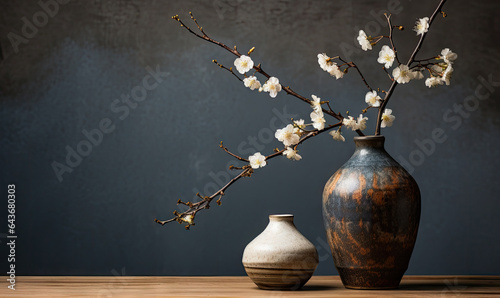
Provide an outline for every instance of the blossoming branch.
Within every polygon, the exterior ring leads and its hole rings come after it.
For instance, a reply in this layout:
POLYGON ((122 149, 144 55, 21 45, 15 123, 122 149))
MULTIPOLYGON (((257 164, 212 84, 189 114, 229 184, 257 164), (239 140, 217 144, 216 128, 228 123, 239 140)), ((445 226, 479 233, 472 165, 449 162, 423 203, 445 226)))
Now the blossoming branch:
POLYGON ((442 50, 440 54, 427 59, 417 60, 415 58, 420 49, 430 27, 437 15, 447 16, 442 10, 445 0, 441 0, 431 17, 418 18, 413 29, 419 37, 418 42, 407 63, 403 64, 400 60, 393 39, 394 30, 404 30, 403 26, 392 24, 391 15, 385 15, 388 26, 389 34, 375 37, 368 36, 364 31, 360 30, 357 39, 361 47, 365 51, 372 50, 379 42, 388 41, 381 47, 377 61, 381 65, 391 83, 389 90, 374 89, 367 82, 358 66, 353 62, 344 60, 340 56, 330 57, 324 53, 317 54, 318 63, 321 69, 337 79, 342 79, 351 69, 355 69, 363 83, 368 90, 365 96, 366 108, 357 116, 350 116, 347 111, 344 116, 339 112, 333 110, 329 101, 322 101, 320 97, 313 95, 309 98, 299 94, 288 86, 284 86, 280 80, 264 71, 260 63, 256 64, 251 57, 254 47, 245 54, 238 51, 236 45, 232 48, 208 36, 191 13, 190 15, 199 32, 195 32, 182 21, 177 15, 171 18, 179 22, 181 26, 197 37, 223 48, 237 57, 234 61, 235 72, 232 67, 227 67, 217 61, 213 60, 220 68, 230 73, 251 90, 268 93, 271 98, 276 98, 280 92, 284 92, 309 105, 312 110, 309 115, 310 121, 302 119, 296 120, 292 119, 290 124, 276 131, 275 138, 283 144, 282 149, 276 148, 273 153, 266 155, 258 152, 246 158, 233 153, 221 143, 220 148, 233 157, 246 163, 243 167, 230 166, 230 169, 240 171, 236 176, 220 189, 209 196, 204 196, 198 193, 199 201, 193 202, 178 200, 178 204, 188 206, 185 212, 174 211, 174 217, 164 221, 155 219, 156 223, 164 224, 175 221, 186 224, 186 230, 194 223, 194 219, 198 212, 209 208, 212 201, 216 198, 216 202, 219 206, 226 190, 238 180, 244 177, 250 177, 254 171, 267 165, 268 161, 282 155, 291 160, 297 161, 302 159, 297 150, 298 146, 309 139, 327 131, 335 141, 343 141, 342 128, 350 129, 363 136, 363 132, 367 127, 367 114, 371 108, 378 110, 376 126, 374 135, 380 135, 380 129, 392 126, 396 116, 386 107, 397 84, 405 84, 413 80, 421 80, 428 74, 424 84, 430 88, 445 84, 449 85, 453 70, 452 66, 458 55, 447 48, 442 50), (258 76, 263 77, 263 83, 259 80, 258 76), (329 117, 327 122, 325 115, 329 117))

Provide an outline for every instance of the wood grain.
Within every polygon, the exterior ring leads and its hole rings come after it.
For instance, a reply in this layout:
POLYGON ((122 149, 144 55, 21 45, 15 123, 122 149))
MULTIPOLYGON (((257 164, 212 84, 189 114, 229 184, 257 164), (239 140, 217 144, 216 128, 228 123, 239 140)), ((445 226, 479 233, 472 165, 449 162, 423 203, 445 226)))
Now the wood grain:
POLYGON ((21 276, 16 279, 16 291, 9 290, 4 281, 0 290, 0 297, 28 297, 37 296, 60 297, 137 297, 141 296, 160 297, 311 297, 451 297, 500 297, 500 276, 407 276, 403 278, 400 288, 396 290, 350 290, 343 287, 338 276, 313 276, 309 282, 299 291, 271 291, 261 290, 247 277, 229 277, 223 276, 201 277, 124 277, 42 276, 21 276))

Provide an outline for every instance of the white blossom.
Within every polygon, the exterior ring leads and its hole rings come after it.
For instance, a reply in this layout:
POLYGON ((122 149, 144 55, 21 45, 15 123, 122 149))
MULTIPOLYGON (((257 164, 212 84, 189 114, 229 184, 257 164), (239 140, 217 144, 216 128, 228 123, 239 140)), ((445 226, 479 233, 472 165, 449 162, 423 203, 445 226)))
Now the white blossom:
POLYGON ((423 71, 410 71, 410 73, 409 74, 411 79, 415 79, 419 80, 424 78, 424 76, 422 72, 423 71))
POLYGON ((330 60, 331 58, 326 55, 327 54, 321 53, 317 56, 318 58, 318 62, 321 68, 332 76, 335 76, 337 80, 338 79, 343 77, 344 73, 337 65, 336 63, 330 60))
POLYGON ((317 55, 318 58, 318 62, 320 66, 323 70, 328 72, 330 67, 333 65, 337 64, 336 63, 332 61, 329 61, 330 57, 328 57, 325 53, 321 53, 317 55))
POLYGON ((366 34, 363 30, 360 30, 357 39, 359 43, 364 51, 371 50, 372 50, 372 46, 366 34))
POLYGON ((339 141, 345 142, 345 139, 341 134, 340 128, 339 130, 337 130, 329 132, 329 133, 333 138, 334 140, 339 141))
POLYGON ((395 121, 395 117, 396 116, 392 115, 392 110, 390 109, 385 109, 383 115, 382 113, 381 121, 382 119, 381 127, 383 128, 392 126, 394 119, 395 121))
POLYGON ((343 125, 347 127, 347 128, 351 128, 353 131, 357 130, 357 125, 356 118, 355 120, 352 116, 348 116, 348 117, 343 119, 343 125))
POLYGON ((436 64, 432 65, 431 69, 435 72, 439 74, 441 74, 446 67, 448 67, 443 63, 439 63, 441 64, 436 64))
POLYGON ((287 158, 293 160, 297 160, 297 161, 302 159, 302 157, 297 153, 298 151, 291 148, 292 147, 287 147, 287 148, 283 153, 287 158))
POLYGON ((294 120, 294 133, 300 135, 303 133, 303 129, 305 129, 306 125, 305 126, 305 121, 302 119, 298 120, 294 120))
POLYGON ((357 120, 357 125, 356 123, 357 129, 362 130, 366 129, 366 126, 367 128, 366 122, 368 119, 367 117, 363 117, 363 114, 360 114, 357 120))
POLYGON ((412 76, 411 72, 408 67, 409 66, 405 65, 402 64, 394 69, 392 73, 392 75, 396 81, 400 84, 408 83, 411 80, 412 76))
POLYGON ((380 63, 385 65, 383 66, 386 68, 390 68, 393 64, 395 57, 395 52, 389 46, 385 45, 384 45, 379 53, 379 58, 376 60, 380 63))
POLYGON ((189 224, 193 224, 194 216, 191 214, 187 214, 189 215, 186 215, 182 217, 182 221, 187 222, 189 224))
POLYGON ((240 57, 235 59, 234 64, 236 67, 237 71, 241 74, 243 74, 247 72, 254 67, 254 63, 250 57, 245 55, 241 55, 240 57))
POLYGON ((445 82, 439 77, 430 77, 426 79, 425 84, 428 88, 434 87, 438 85, 441 85, 445 82))
POLYGON ((313 99, 311 103, 311 107, 312 107, 314 111, 322 111, 321 103, 321 99, 318 97, 314 95, 312 95, 312 99, 313 99))
POLYGON ((310 115, 310 117, 313 122, 313 127, 318 130, 322 130, 324 129, 326 120, 324 119, 324 115, 322 111, 313 111, 310 115))
POLYGON ((451 76, 454 70, 451 62, 447 63, 439 63, 432 66, 431 68, 434 73, 431 77, 426 80, 426 86, 431 87, 437 86, 438 84, 441 85, 446 82, 446 85, 450 85, 450 82, 451 76))
POLYGON ((261 88, 261 84, 255 76, 250 76, 248 77, 243 79, 244 85, 252 90, 261 88))
POLYGON ((414 28, 415 29, 413 30, 417 32, 417 35, 422 35, 428 31, 429 25, 429 18, 427 17, 422 18, 418 19, 414 28))
POLYGON ((275 137, 286 146, 294 145, 298 143, 300 139, 299 135, 295 134, 295 129, 293 124, 288 124, 285 128, 279 129, 275 132, 275 137))
POLYGON ((365 98, 365 102, 371 106, 375 107, 379 107, 380 105, 381 97, 376 94, 378 93, 374 90, 366 93, 365 98))
POLYGON ((452 52, 449 48, 446 48, 441 51, 441 56, 440 54, 439 58, 444 60, 445 62, 449 64, 453 62, 452 61, 456 60, 458 56, 457 54, 452 52))
POLYGON ((255 169, 262 167, 263 167, 266 165, 265 156, 264 156, 259 152, 258 152, 253 155, 249 156, 249 158, 248 159, 252 168, 255 169))
POLYGON ((265 92, 269 92, 271 97, 274 98, 278 95, 276 94, 282 90, 282 87, 279 82, 279 79, 275 77, 270 77, 263 86, 262 89, 265 92))
POLYGON ((450 81, 452 73, 453 73, 453 69, 451 63, 449 63, 445 71, 443 73, 442 78, 446 85, 450 85, 450 81))
POLYGON ((358 130, 362 130, 366 129, 366 122, 368 119, 367 117, 363 117, 363 114, 360 114, 357 119, 355 119, 351 116, 348 116, 348 118, 344 118, 343 121, 343 125, 347 127, 347 128, 351 128, 354 131, 360 129, 358 130))
POLYGON ((331 76, 335 76, 337 80, 338 79, 342 78, 344 76, 344 72, 336 65, 333 65, 328 72, 331 76))

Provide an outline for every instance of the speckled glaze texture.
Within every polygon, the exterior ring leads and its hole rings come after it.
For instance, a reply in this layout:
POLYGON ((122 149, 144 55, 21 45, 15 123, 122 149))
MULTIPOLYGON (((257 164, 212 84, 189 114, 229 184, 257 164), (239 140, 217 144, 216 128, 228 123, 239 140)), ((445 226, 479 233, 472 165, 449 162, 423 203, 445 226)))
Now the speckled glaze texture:
POLYGON ((293 215, 289 214, 269 215, 269 223, 265 230, 247 245, 244 251, 242 261, 248 275, 259 288, 269 290, 298 290, 308 281, 314 272, 318 264, 318 255, 315 246, 300 233, 296 228, 293 222, 293 215))
POLYGON ((421 205, 418 185, 408 172, 384 150, 384 136, 354 137, 356 149, 353 155, 326 183, 323 194, 323 213, 325 226, 335 265, 346 288, 361 289, 384 289, 397 288, 408 265, 417 235, 421 205))

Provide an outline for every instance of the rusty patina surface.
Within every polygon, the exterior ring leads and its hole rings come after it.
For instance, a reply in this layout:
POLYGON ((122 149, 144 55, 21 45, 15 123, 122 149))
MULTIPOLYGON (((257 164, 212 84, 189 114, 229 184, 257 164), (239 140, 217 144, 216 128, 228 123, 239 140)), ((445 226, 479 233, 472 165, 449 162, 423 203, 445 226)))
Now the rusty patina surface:
POLYGON ((396 288, 408 266, 417 235, 420 216, 420 192, 417 184, 410 174, 384 150, 384 136, 355 137, 356 149, 352 157, 326 183, 323 195, 323 213, 327 235, 336 267, 345 286, 349 288, 366 289, 379 289, 396 288))

